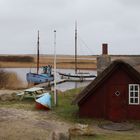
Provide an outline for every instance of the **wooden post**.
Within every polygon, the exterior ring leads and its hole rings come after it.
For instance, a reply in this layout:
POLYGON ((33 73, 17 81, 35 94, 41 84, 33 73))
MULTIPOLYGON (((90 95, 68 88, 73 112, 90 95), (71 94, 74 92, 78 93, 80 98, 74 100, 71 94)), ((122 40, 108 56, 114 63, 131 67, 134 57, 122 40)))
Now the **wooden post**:
POLYGON ((56 107, 58 104, 57 94, 56 89, 56 30, 54 30, 54 103, 56 107))

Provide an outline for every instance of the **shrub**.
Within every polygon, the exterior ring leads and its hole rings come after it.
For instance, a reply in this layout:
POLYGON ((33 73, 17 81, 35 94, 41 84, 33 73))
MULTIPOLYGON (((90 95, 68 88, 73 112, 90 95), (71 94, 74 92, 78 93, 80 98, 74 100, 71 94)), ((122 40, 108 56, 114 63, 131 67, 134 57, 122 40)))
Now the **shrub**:
POLYGON ((0 89, 5 88, 9 89, 13 89, 20 88, 19 86, 23 85, 22 84, 21 80, 19 79, 15 73, 11 72, 7 72, 1 69, 0 72, 0 89))

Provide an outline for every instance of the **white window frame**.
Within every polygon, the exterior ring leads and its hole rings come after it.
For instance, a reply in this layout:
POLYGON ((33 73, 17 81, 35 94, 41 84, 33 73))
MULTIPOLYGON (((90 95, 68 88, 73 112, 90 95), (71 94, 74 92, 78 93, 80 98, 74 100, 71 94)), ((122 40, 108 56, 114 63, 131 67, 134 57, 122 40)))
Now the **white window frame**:
POLYGON ((132 105, 139 105, 140 96, 139 93, 140 95, 139 88, 139 84, 129 84, 129 104, 132 105), (137 98, 138 100, 138 102, 137 103, 133 102, 135 103, 131 103, 131 98, 136 99, 137 98), (137 93, 139 94, 137 95, 139 96, 135 97, 134 93, 133 94, 133 98, 130 93, 133 92, 138 92, 137 93), (134 87, 137 86, 138 87, 138 91, 137 89, 136 91, 134 87), (131 87, 133 86, 133 90, 131 90, 131 87))

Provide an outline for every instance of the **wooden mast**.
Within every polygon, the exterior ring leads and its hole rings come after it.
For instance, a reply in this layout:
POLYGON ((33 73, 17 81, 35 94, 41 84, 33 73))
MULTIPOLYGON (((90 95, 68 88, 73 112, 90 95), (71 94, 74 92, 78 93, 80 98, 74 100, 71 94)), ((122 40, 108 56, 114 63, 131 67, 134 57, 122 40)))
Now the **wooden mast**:
POLYGON ((38 29, 38 33, 37 44, 37 75, 39 72, 39 31, 38 29))
POLYGON ((77 74, 77 22, 75 22, 75 74, 77 74))

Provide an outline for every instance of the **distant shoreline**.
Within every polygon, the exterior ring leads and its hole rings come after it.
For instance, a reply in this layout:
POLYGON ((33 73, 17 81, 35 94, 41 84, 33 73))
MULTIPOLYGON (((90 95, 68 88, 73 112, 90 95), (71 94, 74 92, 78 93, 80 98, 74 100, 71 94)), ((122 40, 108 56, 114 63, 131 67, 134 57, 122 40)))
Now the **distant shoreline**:
MULTIPOLYGON (((36 59, 37 59, 35 55, 30 55, 30 57, 33 57, 34 62, 11 62, 7 61, 7 62, 0 61, 0 67, 3 68, 35 68, 36 66, 36 59)), ((79 69, 91 70, 95 70, 96 68, 96 57, 90 56, 78 56, 78 61, 77 65, 79 69)), ((62 56, 57 56, 57 68, 60 69, 74 69, 75 67, 75 61, 74 56, 69 56, 63 55, 65 56, 60 55, 62 56)), ((47 65, 52 65, 53 68, 54 61, 54 57, 50 55, 49 56, 47 55, 41 55, 40 58, 40 67, 47 65)), ((20 56, 19 54, 18 58, 20 56)), ((8 56, 9 58, 9 55, 8 56)))
MULTIPOLYGON (((97 55, 80 55, 79 57, 78 55, 77 65, 79 69, 88 70, 96 70, 97 61, 96 63, 96 61, 97 55)), ((33 62, 7 62, 0 61, 0 67, 3 68, 35 68, 36 66, 36 55, 26 55, 33 58, 33 62)), ((75 61, 74 56, 70 55, 57 55, 57 61, 56 59, 57 65, 57 69, 74 69, 75 67, 75 61)), ((110 55, 112 61, 118 59, 126 60, 131 63, 135 65, 140 65, 140 55, 110 55)), ((52 65, 52 68, 54 63, 54 59, 53 55, 40 55, 40 67, 47 65, 52 65)), ((23 56, 21 57, 26 56, 24 55, 14 55, 17 56, 23 56)), ((6 55, 9 56, 15 56, 13 55, 6 55)), ((0 55, 0 56, 4 56, 2 55, 0 55)))

